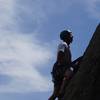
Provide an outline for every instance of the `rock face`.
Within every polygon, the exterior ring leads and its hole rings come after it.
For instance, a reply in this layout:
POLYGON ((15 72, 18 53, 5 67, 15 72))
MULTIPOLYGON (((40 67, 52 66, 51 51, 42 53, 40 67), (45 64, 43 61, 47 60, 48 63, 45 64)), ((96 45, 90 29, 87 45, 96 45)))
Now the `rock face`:
POLYGON ((66 88, 66 92, 64 98, 64 100, 100 100, 100 23, 97 27, 91 40, 88 47, 87 48, 84 54, 83 60, 82 61, 80 65, 79 71, 76 74, 72 79, 69 84, 66 88))

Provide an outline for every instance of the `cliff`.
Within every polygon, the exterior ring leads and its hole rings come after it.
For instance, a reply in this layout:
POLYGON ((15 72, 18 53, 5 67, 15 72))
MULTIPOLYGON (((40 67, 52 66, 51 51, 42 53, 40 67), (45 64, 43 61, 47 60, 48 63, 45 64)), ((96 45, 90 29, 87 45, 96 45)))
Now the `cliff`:
POLYGON ((88 47, 87 48, 84 54, 84 56, 79 69, 75 76, 73 77, 69 84, 66 88, 66 92, 64 96, 64 100, 100 100, 100 23, 97 27, 91 40, 88 47))

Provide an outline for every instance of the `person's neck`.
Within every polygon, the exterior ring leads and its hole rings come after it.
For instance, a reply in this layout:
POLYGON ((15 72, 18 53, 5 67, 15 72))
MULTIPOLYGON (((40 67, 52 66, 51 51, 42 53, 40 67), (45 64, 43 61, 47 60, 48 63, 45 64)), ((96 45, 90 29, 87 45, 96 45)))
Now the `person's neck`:
POLYGON ((69 46, 70 46, 70 43, 66 42, 68 41, 63 41, 69 46))

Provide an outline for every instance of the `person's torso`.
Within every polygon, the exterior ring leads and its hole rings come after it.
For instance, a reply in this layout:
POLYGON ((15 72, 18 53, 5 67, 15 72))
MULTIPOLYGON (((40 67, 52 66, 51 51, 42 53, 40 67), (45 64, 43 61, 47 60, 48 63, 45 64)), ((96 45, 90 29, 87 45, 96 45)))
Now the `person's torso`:
POLYGON ((70 47, 66 44, 68 43, 62 42, 61 42, 58 47, 58 52, 61 51, 64 53, 63 64, 65 65, 69 65, 71 62, 71 54, 70 47))

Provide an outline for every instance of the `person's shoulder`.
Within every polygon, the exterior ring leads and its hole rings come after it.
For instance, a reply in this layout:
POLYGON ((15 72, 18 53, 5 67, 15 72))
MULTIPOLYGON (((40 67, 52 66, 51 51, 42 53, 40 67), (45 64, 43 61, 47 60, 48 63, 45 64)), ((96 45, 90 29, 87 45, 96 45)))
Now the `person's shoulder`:
POLYGON ((68 48, 68 46, 66 42, 61 41, 58 46, 59 47, 64 47, 68 48))
POLYGON ((68 48, 68 44, 67 46, 66 42, 61 42, 58 46, 58 51, 60 51, 64 52, 66 47, 67 48, 68 48))

